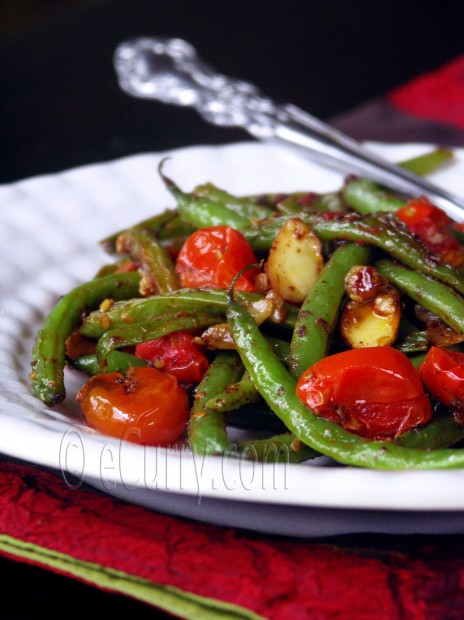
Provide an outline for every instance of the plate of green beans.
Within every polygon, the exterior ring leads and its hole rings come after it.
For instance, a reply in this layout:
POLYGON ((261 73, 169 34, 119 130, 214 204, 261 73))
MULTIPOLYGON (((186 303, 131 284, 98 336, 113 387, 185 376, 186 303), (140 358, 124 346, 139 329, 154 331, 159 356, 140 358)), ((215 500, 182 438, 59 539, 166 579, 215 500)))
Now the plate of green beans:
MULTIPOLYGON (((57 470, 70 487, 86 483, 129 502, 203 521, 285 534, 321 535, 370 530, 389 532, 447 532, 463 530, 464 424, 459 368, 464 368, 464 237, 461 225, 440 209, 439 216, 426 197, 406 198, 361 177, 344 176, 277 146, 246 142, 216 147, 200 146, 159 153, 146 153, 0 186, 2 245, 8 250, 2 262, 0 332, 0 452, 57 470), (437 381, 437 370, 453 374, 453 383, 437 381)), ((370 145, 378 154, 460 195, 464 195, 464 153, 427 144, 370 145)))

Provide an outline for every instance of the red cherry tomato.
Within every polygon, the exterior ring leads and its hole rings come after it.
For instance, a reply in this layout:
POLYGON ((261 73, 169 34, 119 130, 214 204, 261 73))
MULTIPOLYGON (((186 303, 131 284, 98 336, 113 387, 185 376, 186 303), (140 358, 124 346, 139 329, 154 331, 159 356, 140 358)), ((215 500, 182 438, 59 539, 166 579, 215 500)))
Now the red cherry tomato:
MULTIPOLYGON (((257 263, 257 259, 249 243, 241 233, 232 228, 225 226, 215 226, 200 229, 188 237, 180 251, 176 261, 176 271, 184 288, 199 288, 203 287, 220 288, 228 288, 238 272, 244 268, 257 263)), ((259 271, 254 269, 245 272, 235 283, 236 290, 254 291, 253 281, 259 271)))
POLYGON ((189 331, 183 330, 182 331, 174 332, 163 337, 136 345, 135 350, 135 355, 144 359, 160 370, 167 372, 175 376, 181 383, 190 384, 195 384, 200 382, 209 365, 209 361, 200 348, 194 341, 193 335, 189 331))
POLYGON ((105 373, 92 376, 79 392, 77 398, 88 426, 104 434, 140 444, 164 446, 173 443, 185 430, 189 413, 189 403, 187 395, 174 376, 158 371, 154 367, 131 367, 125 376, 118 372, 105 373))
POLYGON ((459 268, 464 262, 464 249, 457 240, 452 231, 453 222, 443 210, 430 203, 428 199, 424 197, 420 197, 408 201, 405 206, 400 209, 396 212, 398 218, 405 223, 411 232, 418 236, 427 247, 445 262, 453 265, 459 268))
POLYGON ((297 385, 297 397, 317 415, 337 423, 347 430, 364 437, 372 439, 395 437, 429 420, 431 416, 431 406, 418 374, 406 355, 389 346, 384 346, 349 350, 326 357, 307 369, 300 378, 297 385))
POLYGON ((449 351, 443 348, 432 346, 429 350, 424 361, 419 368, 419 373, 423 382, 430 393, 441 403, 453 409, 464 411, 464 354, 456 351, 449 351))

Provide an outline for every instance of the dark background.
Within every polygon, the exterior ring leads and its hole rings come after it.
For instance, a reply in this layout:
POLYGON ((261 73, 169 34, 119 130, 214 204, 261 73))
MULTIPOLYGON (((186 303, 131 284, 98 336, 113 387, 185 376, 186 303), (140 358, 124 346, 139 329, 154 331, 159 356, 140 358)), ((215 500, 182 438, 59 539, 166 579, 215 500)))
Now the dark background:
MULTIPOLYGON (((195 111, 131 98, 119 90, 112 64, 113 51, 120 41, 142 34, 185 38, 220 72, 252 82, 274 100, 294 103, 325 121, 378 97, 422 72, 434 70, 463 51, 464 3, 453 0, 305 0, 277 3, 246 0, 87 0, 49 1, 2 0, 0 94, 2 100, 0 182, 7 182, 45 172, 53 172, 81 164, 115 158, 132 153, 200 143, 213 144, 248 139, 244 131, 207 126, 195 111)), ((382 136, 382 129, 358 127, 355 137, 368 138, 382 136)))
MULTIPOLYGON (((159 103, 132 99, 119 91, 112 65, 112 55, 118 42, 134 36, 151 35, 181 37, 191 42, 203 57, 223 73, 255 83, 264 93, 278 101, 293 103, 330 122, 339 122, 362 104, 380 99, 384 94, 421 73, 431 71, 464 52, 463 26, 464 3, 453 1, 312 0, 278 3, 256 1, 106 0, 35 1, 3 0, 0 4, 0 82, 1 126, 0 183, 5 183, 31 176, 144 151, 168 149, 193 144, 217 144, 250 138, 241 131, 209 126, 191 109, 172 108, 159 103)), ((104 593, 68 578, 10 560, 0 559, 1 588, 10 611, 2 609, 2 617, 25 618, 43 609, 49 617, 76 617, 91 613, 133 613, 138 619, 156 616, 154 608, 118 595, 104 593), (12 596, 18 586, 20 595, 12 596)), ((369 536, 335 541, 344 546, 414 549, 428 540, 413 538, 395 540, 369 536)), ((354 138, 382 139, 389 130, 383 123, 372 126, 351 125, 354 138)), ((452 545, 452 540, 438 537, 434 543, 452 545)), ((391 135, 392 140, 408 138, 407 134, 391 135)))

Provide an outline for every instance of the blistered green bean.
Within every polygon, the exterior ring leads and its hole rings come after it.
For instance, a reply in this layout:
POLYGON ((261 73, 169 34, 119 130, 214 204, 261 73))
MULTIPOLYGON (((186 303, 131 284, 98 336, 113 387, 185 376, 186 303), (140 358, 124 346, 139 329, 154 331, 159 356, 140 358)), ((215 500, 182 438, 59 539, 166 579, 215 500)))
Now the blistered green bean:
POLYGON ((388 259, 375 261, 374 265, 377 271, 384 276, 397 288, 404 294, 407 295, 423 307, 437 315, 441 320, 459 333, 464 334, 464 298, 451 288, 427 276, 388 259))
POLYGON ((345 244, 338 247, 324 266, 316 282, 301 305, 291 341, 291 353, 289 369, 293 377, 298 378, 307 368, 328 354, 331 339, 338 317, 341 304, 345 293, 344 284, 345 276, 353 266, 367 264, 371 252, 368 247, 355 244, 345 244))
MULTIPOLYGON (((90 313, 83 318, 79 331, 82 335, 92 338, 100 338, 107 330, 135 323, 146 322, 165 314, 183 312, 198 312, 225 317, 227 302, 227 294, 225 290, 219 289, 182 289, 169 295, 159 295, 148 298, 135 299, 119 303, 115 303, 107 310, 100 310, 90 313)), ((281 313, 268 319, 269 322, 292 330, 298 313, 296 308, 288 304, 284 304, 281 313)), ((263 299, 259 293, 245 292, 237 292, 237 298, 243 302, 251 302, 263 299)))
POLYGON ((35 396, 50 406, 56 405, 65 398, 64 372, 67 339, 78 325, 83 314, 99 306, 102 301, 108 298, 117 300, 134 298, 138 296, 140 277, 137 272, 120 273, 98 278, 77 287, 62 297, 46 317, 42 326, 36 336, 32 353, 32 370, 31 377, 32 385, 35 396))
POLYGON ((106 368, 108 355, 113 351, 121 348, 135 345, 140 343, 159 338, 170 333, 183 330, 193 330, 207 327, 219 322, 216 316, 197 313, 181 313, 176 315, 171 315, 161 316, 154 320, 140 323, 136 323, 112 329, 104 333, 98 341, 96 347, 96 353, 99 364, 102 370, 106 368))
MULTIPOLYGON (((302 213, 299 217, 308 224, 322 241, 331 241, 342 240, 366 243, 385 251, 393 257, 414 269, 448 284, 460 292, 464 294, 464 274, 452 266, 443 263, 423 244, 414 239, 395 219, 384 215, 375 216, 371 215, 363 216, 352 214, 342 215, 332 214, 328 217, 322 214, 306 214, 302 213)), ((288 218, 282 217, 271 220, 260 222, 241 230, 256 252, 269 250, 278 231, 288 218)))
POLYGON ((207 198, 217 203, 223 204, 229 209, 250 220, 255 220, 267 218, 273 215, 273 210, 267 207, 258 204, 252 200, 246 197, 237 197, 209 182, 194 187, 192 194, 207 198))
POLYGON ((224 413, 207 408, 206 403, 218 393, 223 392, 227 386, 237 381, 243 372, 243 366, 237 354, 233 351, 219 351, 196 390, 188 426, 188 437, 191 448, 194 452, 203 456, 208 455, 222 454, 227 450, 229 443, 226 426, 226 421, 224 413))
POLYGON ((141 295, 145 297, 158 294, 167 294, 180 288, 180 282, 175 270, 174 264, 171 258, 152 233, 140 226, 134 226, 118 236, 116 244, 119 254, 127 253, 138 268, 142 275, 140 286, 141 295))
POLYGON ((159 167, 159 173, 166 187, 177 201, 177 209, 183 220, 197 228, 209 227, 219 225, 226 225, 234 228, 238 228, 249 225, 251 220, 243 216, 224 205, 207 198, 182 191, 173 180, 168 177, 162 172, 163 160, 159 167))
MULTIPOLYGON (((114 350, 108 354, 105 372, 120 372, 125 374, 130 367, 147 365, 147 362, 143 359, 137 356, 122 351, 114 350)), ((90 354, 73 360, 69 360, 69 364, 74 368, 91 376, 101 373, 102 370, 98 361, 96 354, 90 354)))
POLYGON ((419 469, 423 470, 460 468, 464 467, 464 451, 457 449, 420 450, 396 445, 392 442, 368 440, 347 431, 337 424, 316 416, 296 396, 296 382, 285 368, 274 355, 271 348, 261 334, 259 328, 246 310, 231 297, 229 302, 227 317, 242 361, 268 405, 285 424, 289 430, 304 443, 316 451, 326 455, 338 462, 350 465, 379 469, 396 470, 419 469))

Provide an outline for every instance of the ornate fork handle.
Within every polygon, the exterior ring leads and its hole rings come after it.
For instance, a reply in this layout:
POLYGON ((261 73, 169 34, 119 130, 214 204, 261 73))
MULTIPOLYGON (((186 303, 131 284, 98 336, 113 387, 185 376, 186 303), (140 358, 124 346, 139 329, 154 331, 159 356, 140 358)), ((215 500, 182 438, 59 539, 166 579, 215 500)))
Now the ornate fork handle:
POLYGON ((144 37, 123 42, 116 49, 114 56, 114 65, 121 89, 135 97, 153 99, 169 104, 194 107, 208 122, 221 126, 240 127, 259 140, 281 143, 290 145, 321 163, 345 173, 359 174, 409 196, 425 195, 448 211, 450 215, 463 219, 464 211, 464 200, 429 182, 383 159, 355 140, 291 104, 279 104, 262 95, 254 85, 220 74, 201 59, 194 48, 184 40, 173 38, 151 38, 144 37))

